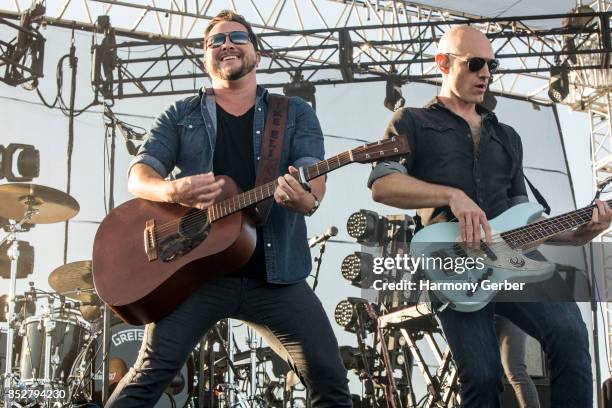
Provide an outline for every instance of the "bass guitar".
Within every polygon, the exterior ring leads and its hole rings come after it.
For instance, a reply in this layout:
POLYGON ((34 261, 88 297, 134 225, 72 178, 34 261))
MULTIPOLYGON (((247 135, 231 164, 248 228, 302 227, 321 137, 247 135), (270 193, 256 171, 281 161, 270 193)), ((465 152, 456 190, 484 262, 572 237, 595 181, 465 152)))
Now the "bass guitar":
POLYGON ((541 217, 543 210, 541 205, 533 203, 523 203, 510 208, 489 222, 494 235, 492 243, 481 242, 480 248, 473 249, 466 247, 460 239, 460 231, 458 222, 448 222, 433 224, 422 229, 413 236, 410 249, 413 259, 421 257, 420 268, 426 279, 418 287, 431 290, 440 301, 457 311, 468 312, 480 310, 501 290, 518 291, 523 290, 523 284, 543 281, 550 278, 555 270, 555 264, 545 261, 539 261, 528 258, 524 254, 535 249, 546 239, 559 233, 590 223, 594 206, 590 206, 535 222, 541 217))

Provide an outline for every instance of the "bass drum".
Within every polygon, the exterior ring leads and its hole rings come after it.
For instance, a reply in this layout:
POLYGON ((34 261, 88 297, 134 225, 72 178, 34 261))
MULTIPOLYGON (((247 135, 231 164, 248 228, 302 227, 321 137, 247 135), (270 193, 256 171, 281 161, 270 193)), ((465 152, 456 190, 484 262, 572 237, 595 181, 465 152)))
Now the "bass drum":
MULTIPOLYGON (((71 382, 71 395, 78 399, 86 399, 102 406, 101 400, 102 380, 102 333, 98 332, 89 345, 78 357, 72 369, 71 382)), ((111 325, 111 338, 109 354, 109 389, 111 393, 120 380, 127 374, 129 369, 136 361, 144 334, 144 326, 134 326, 121 322, 111 325)), ((186 407, 192 401, 195 390, 196 376, 193 355, 190 355, 186 363, 162 395, 155 408, 171 408, 186 407)))

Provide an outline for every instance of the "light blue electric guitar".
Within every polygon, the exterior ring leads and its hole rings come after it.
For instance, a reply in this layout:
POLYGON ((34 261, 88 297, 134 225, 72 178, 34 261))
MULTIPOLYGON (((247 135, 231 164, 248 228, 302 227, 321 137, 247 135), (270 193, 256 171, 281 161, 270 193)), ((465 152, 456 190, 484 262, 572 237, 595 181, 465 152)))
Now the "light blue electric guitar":
POLYGON ((426 277, 420 284, 420 288, 433 291, 438 299, 455 310, 465 312, 476 311, 482 308, 501 290, 515 290, 517 294, 524 287, 520 284, 543 281, 551 277, 555 269, 553 263, 526 258, 523 254, 533 250, 544 240, 558 233, 589 223, 594 205, 536 222, 542 216, 543 206, 533 203, 524 203, 512 207, 497 217, 489 221, 493 234, 493 242, 489 244, 481 243, 480 249, 468 249, 460 240, 459 224, 455 222, 438 223, 424 228, 413 237, 410 248, 413 259, 421 258, 421 269, 426 277), (469 269, 463 263, 471 258, 473 262, 468 262, 469 269))

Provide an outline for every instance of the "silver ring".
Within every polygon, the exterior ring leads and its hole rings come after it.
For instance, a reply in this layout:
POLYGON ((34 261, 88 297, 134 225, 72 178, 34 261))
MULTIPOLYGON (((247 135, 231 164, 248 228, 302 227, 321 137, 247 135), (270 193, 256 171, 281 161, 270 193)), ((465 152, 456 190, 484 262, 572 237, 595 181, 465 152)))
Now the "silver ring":
POLYGON ((286 203, 290 201, 290 197, 286 194, 285 195, 282 201, 284 202, 282 203, 286 203))

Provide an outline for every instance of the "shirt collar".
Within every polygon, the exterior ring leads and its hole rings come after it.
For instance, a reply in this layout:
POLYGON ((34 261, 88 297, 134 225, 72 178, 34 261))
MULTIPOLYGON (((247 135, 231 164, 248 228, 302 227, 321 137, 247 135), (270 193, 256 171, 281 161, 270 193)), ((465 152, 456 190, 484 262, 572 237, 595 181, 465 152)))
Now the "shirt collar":
MULTIPOLYGON (((262 98, 263 97, 265 97, 267 101, 268 90, 260 85, 257 85, 256 92, 256 99, 258 100, 262 98)), ((199 95, 201 99, 204 94, 209 95, 214 95, 214 91, 213 88, 211 88, 201 87, 198 91, 198 95, 199 95)))
MULTIPOLYGON (((431 100, 424 106, 427 109, 442 109, 454 115, 457 115, 453 111, 446 107, 442 101, 436 96, 431 100)), ((494 112, 489 110, 480 104, 476 104, 476 112, 483 116, 483 120, 492 120, 497 122, 497 118, 494 112)))

